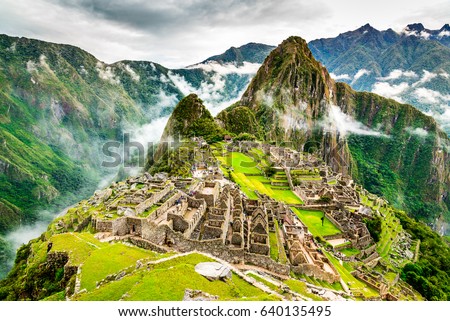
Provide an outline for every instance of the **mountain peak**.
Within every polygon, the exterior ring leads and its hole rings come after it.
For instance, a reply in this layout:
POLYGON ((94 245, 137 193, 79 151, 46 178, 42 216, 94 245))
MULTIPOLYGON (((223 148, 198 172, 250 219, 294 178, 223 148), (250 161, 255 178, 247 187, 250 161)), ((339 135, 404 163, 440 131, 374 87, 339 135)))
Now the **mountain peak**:
POLYGON ((355 30, 356 31, 364 32, 371 31, 375 31, 376 29, 372 27, 368 22, 367 24, 366 24, 355 30))
POLYGON ((210 57, 200 63, 206 63, 214 61, 223 64, 234 64, 237 66, 242 66, 244 62, 255 63, 262 63, 266 57, 275 47, 269 45, 258 43, 251 42, 246 44, 239 47, 235 47, 233 46, 226 50, 224 53, 210 57))
POLYGON ((420 32, 424 30, 425 30, 425 28, 422 23, 415 23, 411 24, 408 24, 405 29, 409 31, 415 31, 420 32))
POLYGON ((450 31, 450 26, 448 23, 444 25, 439 31, 450 31))

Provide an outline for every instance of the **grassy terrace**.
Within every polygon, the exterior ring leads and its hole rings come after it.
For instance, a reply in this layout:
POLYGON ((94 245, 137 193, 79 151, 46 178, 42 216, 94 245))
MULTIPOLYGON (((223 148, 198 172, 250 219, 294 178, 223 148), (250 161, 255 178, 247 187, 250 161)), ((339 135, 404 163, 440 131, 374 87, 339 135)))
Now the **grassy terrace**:
POLYGON ((315 301, 323 301, 323 299, 319 296, 309 292, 305 283, 298 280, 290 279, 283 282, 291 289, 291 290, 311 299, 315 301))
POLYGON ((311 233, 315 236, 319 235, 323 237, 323 236, 327 236, 337 234, 341 232, 328 218, 325 218, 323 227, 321 219, 324 215, 322 211, 306 210, 298 209, 292 206, 291 209, 308 228, 311 233))
POLYGON ((274 223, 275 227, 275 231, 273 232, 269 232, 270 252, 270 257, 274 260, 283 264, 286 264, 288 261, 286 253, 282 242, 280 238, 279 231, 279 226, 277 220, 275 220, 274 223))
POLYGON ((374 289, 367 284, 357 279, 350 273, 352 269, 349 264, 344 263, 342 266, 339 261, 335 257, 326 251, 322 251, 327 257, 339 273, 344 282, 348 285, 349 289, 355 294, 359 293, 363 295, 363 296, 367 298, 379 296, 378 290, 374 289))
POLYGON ((338 291, 343 291, 342 284, 341 286, 340 282, 336 282, 331 284, 322 280, 313 278, 303 274, 295 276, 298 278, 304 279, 307 282, 314 285, 338 291))
POLYGON ((124 299, 130 301, 179 301, 183 299, 185 288, 201 290, 210 294, 219 296, 219 300, 278 300, 248 283, 233 273, 232 278, 226 281, 209 281, 204 277, 195 272, 194 268, 196 264, 212 260, 199 254, 192 254, 187 256, 179 257, 163 262, 154 265, 150 270, 144 269, 140 269, 126 276, 120 280, 108 283, 87 293, 81 295, 76 299, 95 301, 124 299))
MULTIPOLYGON (((287 187, 284 189, 278 189, 284 187, 276 187, 271 185, 271 180, 263 176, 263 174, 257 166, 261 165, 249 156, 239 152, 232 152, 234 153, 229 153, 225 156, 215 156, 221 162, 223 171, 226 176, 228 172, 227 168, 233 167, 231 174, 234 181, 239 184, 243 192, 251 199, 257 199, 256 191, 269 196, 278 201, 284 202, 288 204, 302 204, 300 198, 287 187)), ((277 173, 280 182, 288 182, 284 173, 277 173)))
POLYGON ((380 239, 377 246, 377 251, 381 257, 386 257, 389 253, 392 248, 392 245, 396 239, 398 235, 402 230, 401 224, 399 224, 398 220, 395 216, 390 209, 380 208, 380 212, 386 216, 382 220, 380 239))

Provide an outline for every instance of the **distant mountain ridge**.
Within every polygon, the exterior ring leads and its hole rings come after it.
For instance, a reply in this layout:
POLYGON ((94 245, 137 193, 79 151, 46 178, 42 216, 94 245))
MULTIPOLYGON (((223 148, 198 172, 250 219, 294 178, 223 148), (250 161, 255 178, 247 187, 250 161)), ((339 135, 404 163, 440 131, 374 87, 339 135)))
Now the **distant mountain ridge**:
POLYGON ((334 38, 321 39, 313 40, 308 44, 314 56, 326 66, 334 79, 351 85, 354 89, 362 91, 370 91, 398 101, 412 104, 435 118, 446 131, 450 135, 450 50, 449 46, 450 34, 448 23, 438 30, 425 29, 422 24, 410 24, 399 33, 391 29, 380 31, 367 24, 355 30, 343 33, 334 38))

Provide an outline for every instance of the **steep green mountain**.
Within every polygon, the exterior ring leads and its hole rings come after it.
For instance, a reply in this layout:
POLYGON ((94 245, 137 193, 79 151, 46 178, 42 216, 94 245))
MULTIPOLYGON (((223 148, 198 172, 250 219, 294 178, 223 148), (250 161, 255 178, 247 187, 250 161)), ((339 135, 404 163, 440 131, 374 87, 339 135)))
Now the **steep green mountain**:
MULTIPOLYGON (((314 59, 304 40, 297 37, 291 37, 285 41, 268 56, 239 102, 217 116, 222 120, 235 108, 242 106, 253 113, 266 140, 282 143, 291 143, 300 150, 313 148, 320 149, 325 160, 337 170, 348 171, 371 192, 386 196, 388 200, 397 206, 406 209, 415 216, 430 222, 441 214, 449 219, 450 197, 450 140, 439 127, 434 119, 425 115, 415 108, 371 93, 357 92, 344 83, 335 83, 321 64, 314 59)), ((233 132, 233 127, 225 122, 225 128, 233 132)))
POLYGON ((185 140, 188 138, 201 137, 210 143, 222 140, 226 132, 217 124, 208 109, 203 105, 203 101, 195 94, 190 94, 180 101, 172 113, 165 127, 154 156, 150 153, 146 168, 152 173, 165 172, 172 176, 188 176, 191 168, 191 162, 188 154, 187 159, 183 157, 183 147, 192 149, 196 144, 185 140))
POLYGON ((334 38, 318 39, 310 42, 309 46, 314 56, 326 66, 335 80, 346 82, 356 90, 373 92, 398 101, 412 104, 428 114, 433 116, 449 135, 450 132, 450 109, 449 105, 450 89, 450 49, 448 45, 450 40, 450 33, 448 23, 439 30, 428 30, 421 24, 408 25, 402 32, 397 33, 390 29, 383 31, 379 31, 367 24, 359 29, 343 33, 334 38))
MULTIPOLYGON (((0 153, 1 190, 0 201, 2 212, 0 223, 0 232, 4 232, 19 222, 20 216, 15 214, 22 213, 22 219, 29 218, 36 206, 46 204, 71 193, 80 193, 80 189, 88 187, 91 192, 96 186, 95 182, 102 171, 100 147, 102 142, 109 139, 120 139, 124 128, 149 122, 153 117, 169 112, 158 106, 160 94, 182 96, 174 85, 161 82, 158 78, 168 73, 167 69, 152 63, 134 62, 121 62, 108 67, 89 54, 75 47, 48 43, 30 39, 0 36, 0 107, 2 111, 0 121, 0 138, 2 146, 0 153)), ((62 205, 68 205, 66 201, 61 201, 62 205)))

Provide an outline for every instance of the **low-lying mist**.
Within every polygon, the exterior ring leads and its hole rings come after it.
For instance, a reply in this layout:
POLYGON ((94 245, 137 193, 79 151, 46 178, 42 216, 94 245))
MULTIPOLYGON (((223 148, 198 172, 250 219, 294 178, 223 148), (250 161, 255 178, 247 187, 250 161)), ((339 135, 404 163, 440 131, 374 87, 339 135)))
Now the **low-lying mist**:
MULTIPOLYGON (((41 210, 36 216, 36 220, 30 224, 25 224, 5 235, 0 235, 0 279, 4 278, 13 266, 16 252, 19 247, 40 236, 47 228, 51 221, 57 217, 66 213, 67 209, 71 207, 79 201, 79 198, 90 194, 94 190, 102 189, 108 186, 113 182, 117 180, 122 179, 121 175, 126 177, 138 175, 144 169, 140 167, 124 167, 123 162, 117 166, 112 168, 102 168, 99 173, 93 173, 92 181, 95 182, 95 186, 86 187, 76 195, 67 196, 61 199, 58 203, 60 210, 41 210), (66 208, 61 211, 65 206, 66 208)), ((168 116, 154 118, 151 122, 144 125, 135 127, 131 126, 122 130, 129 135, 132 142, 142 144, 146 149, 149 143, 158 143, 168 119, 168 116)), ((123 161, 123 152, 120 147, 117 152, 121 155, 123 161)), ((105 155, 100 155, 99 159, 103 159, 105 155)), ((144 150, 146 156, 147 149, 144 150)))

